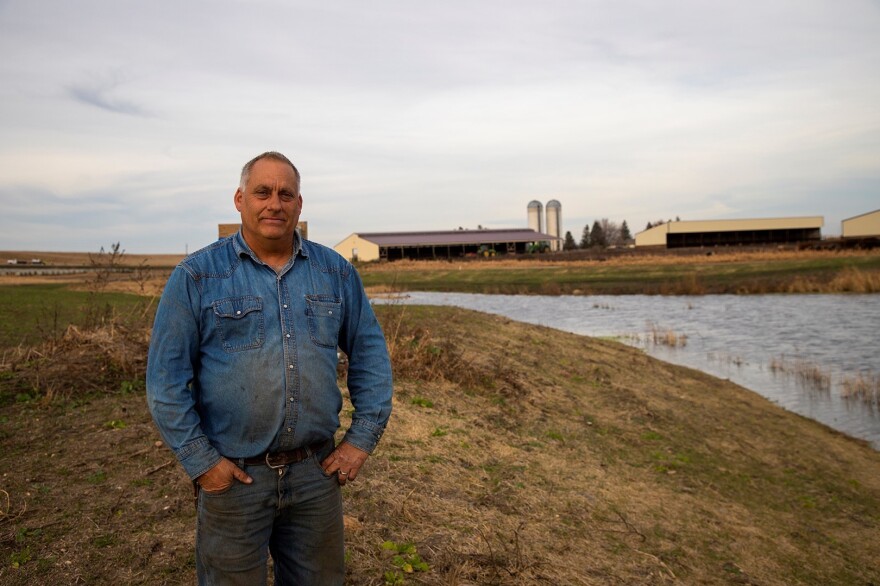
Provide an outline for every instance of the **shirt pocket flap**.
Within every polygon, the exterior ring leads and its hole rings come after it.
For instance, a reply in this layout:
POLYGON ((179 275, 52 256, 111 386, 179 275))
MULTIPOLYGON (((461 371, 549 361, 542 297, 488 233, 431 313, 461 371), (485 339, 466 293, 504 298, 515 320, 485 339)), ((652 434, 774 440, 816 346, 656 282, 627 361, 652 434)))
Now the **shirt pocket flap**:
POLYGON ((215 301, 213 304, 214 313, 219 317, 236 319, 240 319, 252 312, 262 310, 262 300, 260 297, 248 296, 242 297, 228 298, 215 301))

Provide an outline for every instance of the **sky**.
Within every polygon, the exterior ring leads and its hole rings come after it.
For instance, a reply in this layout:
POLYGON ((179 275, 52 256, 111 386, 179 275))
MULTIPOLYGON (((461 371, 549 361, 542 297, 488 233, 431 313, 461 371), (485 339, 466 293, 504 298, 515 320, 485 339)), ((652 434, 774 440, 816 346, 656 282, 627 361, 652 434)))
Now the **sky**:
POLYGON ((555 199, 562 204, 562 227, 578 239, 585 225, 602 218, 626 223, 635 234, 649 221, 824 216, 823 235, 839 235, 841 220, 880 208, 880 0, 503 0, 391 1, 203 0, 0 0, 0 250, 95 251, 117 242, 130 253, 189 253, 217 239, 217 224, 240 220, 232 202, 242 164, 263 151, 278 150, 298 166, 310 239, 331 247, 354 232, 527 227, 527 203, 555 199))

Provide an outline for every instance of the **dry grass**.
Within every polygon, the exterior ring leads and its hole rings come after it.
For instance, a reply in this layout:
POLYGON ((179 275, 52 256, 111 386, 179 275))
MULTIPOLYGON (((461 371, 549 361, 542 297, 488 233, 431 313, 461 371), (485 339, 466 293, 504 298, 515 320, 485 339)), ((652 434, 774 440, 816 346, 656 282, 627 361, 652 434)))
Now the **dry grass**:
POLYGON ((796 277, 787 287, 787 293, 880 293, 880 272, 861 271, 853 268, 846 268, 827 282, 812 278, 796 277))
POLYGON ((663 329, 653 323, 649 323, 649 327, 650 331, 649 338, 654 345, 662 345, 674 348, 679 347, 683 347, 687 345, 687 335, 682 333, 677 333, 670 329, 663 329))
POLYGON ((98 392, 117 392, 126 383, 134 389, 142 389, 149 335, 145 329, 132 329, 115 322, 93 329, 81 329, 70 325, 61 337, 49 339, 35 348, 19 347, 4 351, 0 360, 0 366, 5 375, 0 382, 0 404, 4 394, 7 400, 14 398, 20 401, 35 399, 47 404, 53 401, 98 392))
POLYGON ((853 377, 847 376, 843 377, 841 394, 844 398, 859 400, 868 405, 876 407, 880 407, 880 375, 869 373, 864 373, 853 377))
POLYGON ((771 372, 788 376, 794 376, 803 387, 815 390, 826 392, 830 390, 831 386, 831 376, 829 372, 812 362, 801 358, 788 359, 784 356, 781 356, 772 358, 768 365, 771 372))

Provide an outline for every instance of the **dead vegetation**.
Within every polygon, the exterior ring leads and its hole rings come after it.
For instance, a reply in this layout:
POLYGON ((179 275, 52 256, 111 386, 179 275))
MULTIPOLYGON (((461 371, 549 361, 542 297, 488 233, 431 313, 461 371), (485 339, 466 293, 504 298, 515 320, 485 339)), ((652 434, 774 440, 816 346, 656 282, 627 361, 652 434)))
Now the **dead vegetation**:
POLYGON ((862 373, 855 376, 850 376, 844 377, 842 384, 843 389, 842 396, 847 399, 859 400, 867 405, 880 409, 880 375, 873 373, 862 373))
MULTIPOLYGON (((874 553, 880 520, 880 455, 864 444, 779 408, 736 385, 649 358, 634 348, 453 308, 393 305, 377 307, 393 358, 396 381, 395 411, 386 435, 358 481, 345 487, 349 585, 713 584, 866 584, 880 581, 874 553)), ((189 584, 194 582, 192 551, 194 520, 189 483, 151 425, 141 392, 147 331, 106 324, 91 331, 69 330, 56 344, 20 351, 5 362, 0 393, 0 584, 189 584)))

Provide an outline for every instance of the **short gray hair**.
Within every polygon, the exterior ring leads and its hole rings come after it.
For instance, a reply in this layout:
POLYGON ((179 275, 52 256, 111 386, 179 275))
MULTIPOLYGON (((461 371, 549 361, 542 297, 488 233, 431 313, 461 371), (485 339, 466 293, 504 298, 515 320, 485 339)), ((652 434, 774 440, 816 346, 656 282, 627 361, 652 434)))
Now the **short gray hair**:
POLYGON ((244 191, 252 169, 257 162, 264 159, 269 159, 281 162, 290 166, 296 177, 298 187, 300 186, 301 180, 300 174, 298 170, 295 166, 286 156, 279 152, 275 151, 267 151, 255 157, 246 163, 242 169, 240 179, 240 189, 244 191))

